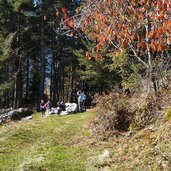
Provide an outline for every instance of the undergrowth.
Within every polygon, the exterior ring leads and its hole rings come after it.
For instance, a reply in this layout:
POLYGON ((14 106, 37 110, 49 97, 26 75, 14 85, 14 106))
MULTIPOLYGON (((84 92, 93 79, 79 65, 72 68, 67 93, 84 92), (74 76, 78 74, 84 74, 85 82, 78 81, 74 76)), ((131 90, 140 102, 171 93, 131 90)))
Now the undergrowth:
MULTIPOLYGON (((100 98, 99 99, 97 107, 97 113, 96 117, 91 120, 90 125, 91 129, 92 127, 92 133, 97 137, 101 139, 106 139, 112 135, 120 135, 121 132, 132 130, 138 130, 142 129, 151 124, 153 124, 158 120, 159 120, 160 111, 165 109, 161 109, 163 108, 161 107, 169 104, 166 104, 165 100, 168 99, 168 94, 164 94, 162 91, 162 93, 158 93, 156 94, 152 93, 148 94, 135 94, 131 96, 126 96, 122 94, 116 93, 110 93, 109 95, 105 95, 100 98)), ((168 108, 167 116, 169 117, 170 115, 170 111, 168 108)))
POLYGON ((117 131, 127 131, 131 122, 133 115, 134 114, 130 111, 129 110, 128 105, 129 107, 128 101, 126 97, 120 94, 116 93, 111 93, 111 94, 104 96, 99 99, 99 102, 97 108, 97 116, 90 122, 90 126, 94 135, 99 136, 99 138, 103 139, 107 139, 112 134, 117 134, 117 131))

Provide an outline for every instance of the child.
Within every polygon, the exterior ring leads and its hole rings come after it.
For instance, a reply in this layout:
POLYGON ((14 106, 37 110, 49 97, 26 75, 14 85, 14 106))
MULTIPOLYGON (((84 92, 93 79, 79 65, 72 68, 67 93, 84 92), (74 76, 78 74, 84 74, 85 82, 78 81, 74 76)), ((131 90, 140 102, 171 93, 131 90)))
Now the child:
POLYGON ((45 105, 46 111, 46 116, 49 116, 50 108, 51 103, 49 99, 48 101, 45 105))

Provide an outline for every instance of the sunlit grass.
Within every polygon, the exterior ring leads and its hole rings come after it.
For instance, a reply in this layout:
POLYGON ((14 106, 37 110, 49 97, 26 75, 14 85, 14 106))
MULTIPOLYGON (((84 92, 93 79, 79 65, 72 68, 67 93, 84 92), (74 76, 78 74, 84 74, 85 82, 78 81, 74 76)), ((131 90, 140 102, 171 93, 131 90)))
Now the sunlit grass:
POLYGON ((85 170, 85 164, 88 152, 90 149, 88 146, 84 145, 83 146, 71 145, 84 134, 84 137, 89 135, 89 133, 85 133, 85 125, 90 114, 86 113, 76 114, 77 115, 59 116, 54 115, 46 118, 41 118, 39 113, 35 113, 32 121, 25 121, 13 122, 9 124, 4 125, 0 127, 0 170, 12 170, 10 171, 18 170, 42 170, 45 168, 51 171, 62 170, 85 170))
POLYGON ((53 171, 97 171, 101 170, 120 171, 127 171, 138 170, 146 171, 170 170, 171 166, 171 144, 170 146, 171 135, 170 130, 171 126, 170 122, 164 123, 160 125, 153 125, 137 132, 133 135, 129 137, 129 133, 125 133, 121 136, 117 137, 112 137, 106 141, 100 141, 90 135, 90 130, 87 124, 89 120, 95 114, 89 112, 63 116, 50 116, 46 118, 41 118, 40 112, 33 115, 33 120, 27 121, 12 122, 1 126, 0 129, 0 171, 53 171), (99 155, 103 153, 104 149, 108 149, 110 153, 110 157, 100 161, 99 155))

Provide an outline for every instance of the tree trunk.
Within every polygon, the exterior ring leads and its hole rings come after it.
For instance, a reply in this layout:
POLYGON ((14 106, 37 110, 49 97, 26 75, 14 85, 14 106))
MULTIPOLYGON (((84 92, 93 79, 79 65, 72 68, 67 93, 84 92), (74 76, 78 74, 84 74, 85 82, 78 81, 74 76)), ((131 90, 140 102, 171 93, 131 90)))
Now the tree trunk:
POLYGON ((57 70, 56 72, 57 66, 57 58, 56 60, 57 56, 56 55, 58 54, 54 53, 53 54, 52 70, 52 99, 55 104, 57 101, 57 72, 56 74, 57 70))
POLYGON ((14 92, 15 90, 14 97, 14 106, 13 106, 15 109, 21 107, 22 107, 22 70, 21 66, 22 68, 21 60, 17 60, 16 68, 18 68, 18 70, 16 74, 15 83, 15 87, 14 92))
POLYGON ((70 94, 69 101, 72 102, 73 102, 73 93, 74 79, 74 73, 75 71, 73 63, 72 62, 71 71, 70 86, 70 94))
POLYGON ((64 71, 65 73, 64 66, 64 56, 62 55, 61 59, 62 57, 62 70, 61 68, 62 71, 61 76, 62 80, 61 84, 62 82, 61 93, 61 97, 62 99, 60 100, 64 102, 64 98, 65 94, 64 96, 65 86, 65 75, 64 71))
POLYGON ((28 104, 28 100, 29 86, 29 59, 27 60, 26 73, 26 93, 25 97, 26 101, 26 104, 28 104))
POLYGON ((18 28, 19 32, 18 30, 17 42, 17 46, 18 50, 17 48, 16 63, 16 73, 15 84, 15 88, 14 92, 15 90, 14 103, 14 108, 18 108, 22 106, 22 64, 20 50, 19 51, 20 45, 20 37, 21 29, 20 31, 21 27, 21 20, 20 22, 21 18, 20 19, 21 15, 21 11, 19 11, 18 16, 18 28))
POLYGON ((44 1, 42 0, 41 7, 41 29, 40 27, 41 33, 40 32, 41 36, 41 40, 40 44, 41 48, 41 57, 40 55, 41 61, 41 71, 40 71, 41 73, 40 78, 41 76, 40 85, 40 94, 39 99, 40 101, 43 97, 44 99, 44 92, 45 76, 45 42, 44 38, 45 38, 44 28, 45 30, 44 25, 44 1))

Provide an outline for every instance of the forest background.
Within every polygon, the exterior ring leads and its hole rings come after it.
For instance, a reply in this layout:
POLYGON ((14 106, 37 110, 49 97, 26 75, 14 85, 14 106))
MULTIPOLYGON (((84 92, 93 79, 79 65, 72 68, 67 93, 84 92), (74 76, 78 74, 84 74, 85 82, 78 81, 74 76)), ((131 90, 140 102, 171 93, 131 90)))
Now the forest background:
POLYGON ((16 108, 27 106, 34 106, 38 104, 42 98, 51 100, 54 106, 58 101, 71 102, 76 102, 76 91, 81 88, 85 89, 86 93, 92 97, 96 94, 100 95, 107 94, 112 91, 131 93, 140 92, 157 92, 168 87, 170 79, 170 46, 171 40, 170 33, 171 29, 170 12, 171 1, 133 1, 97 1, 84 1, 77 0, 71 1, 59 1, 45 0, 41 1, 23 0, 0 0, 0 64, 0 97, 0 108, 7 108, 11 107, 16 108))

